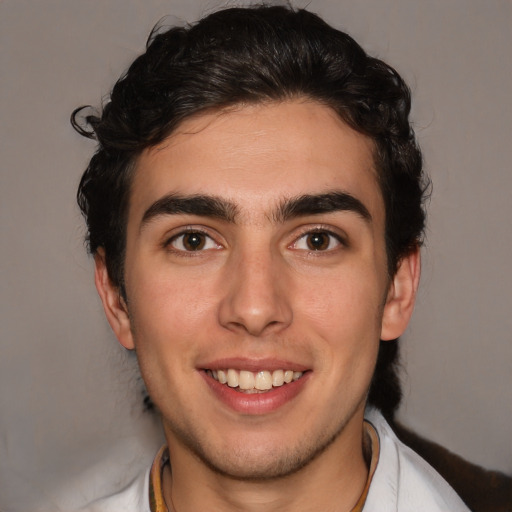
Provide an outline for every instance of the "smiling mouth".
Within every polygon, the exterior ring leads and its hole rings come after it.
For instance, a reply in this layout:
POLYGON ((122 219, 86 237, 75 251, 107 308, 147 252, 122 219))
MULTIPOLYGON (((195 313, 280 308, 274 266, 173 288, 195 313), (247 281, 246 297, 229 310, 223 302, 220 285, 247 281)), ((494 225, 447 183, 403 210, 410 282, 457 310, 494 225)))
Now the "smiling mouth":
POLYGON ((249 394, 254 393, 264 393, 298 380, 303 376, 304 372, 298 371, 278 369, 272 372, 263 370, 257 372, 253 372, 245 370, 228 369, 224 370, 214 370, 206 369, 206 374, 218 382, 240 392, 249 394))

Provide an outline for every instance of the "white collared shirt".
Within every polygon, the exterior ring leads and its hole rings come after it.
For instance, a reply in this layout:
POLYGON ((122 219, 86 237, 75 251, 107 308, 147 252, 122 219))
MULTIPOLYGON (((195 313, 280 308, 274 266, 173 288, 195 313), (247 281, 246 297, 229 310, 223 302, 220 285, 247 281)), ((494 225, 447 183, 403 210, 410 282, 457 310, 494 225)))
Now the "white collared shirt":
MULTIPOLYGON (((379 440, 379 458, 362 512, 471 512, 468 508, 444 479, 422 458, 398 439, 380 412, 376 409, 368 407, 365 413, 365 418, 376 430, 379 440)), ((150 469, 141 474, 125 488, 114 495, 100 499, 81 510, 89 512, 151 512, 149 501, 149 491, 150 469)))

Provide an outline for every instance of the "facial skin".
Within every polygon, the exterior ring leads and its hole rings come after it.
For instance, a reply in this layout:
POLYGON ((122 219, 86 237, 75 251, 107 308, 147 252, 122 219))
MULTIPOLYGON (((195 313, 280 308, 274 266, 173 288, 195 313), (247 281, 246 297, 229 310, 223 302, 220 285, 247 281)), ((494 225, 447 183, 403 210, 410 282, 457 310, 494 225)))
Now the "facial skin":
POLYGON ((139 158, 132 187, 128 219, 125 276, 127 305, 108 278, 101 250, 96 257, 96 283, 110 323, 123 346, 136 350, 142 374, 152 398, 160 410, 171 455, 172 476, 167 491, 178 510, 199 510, 208 496, 210 507, 217 499, 219 510, 288 510, 296 499, 303 510, 331 510, 328 503, 349 509, 359 497, 367 475, 362 449, 362 424, 366 396, 374 369, 380 339, 394 339, 404 331, 412 311, 419 274, 418 252, 404 259, 392 280, 387 274, 384 228, 385 210, 373 163, 372 142, 343 123, 329 108, 308 100, 243 107, 190 118, 159 147, 147 149, 139 158), (231 370, 302 370, 301 379, 264 393, 246 394, 216 382, 206 370, 231 370), (307 201, 303 196, 321 196, 307 201))

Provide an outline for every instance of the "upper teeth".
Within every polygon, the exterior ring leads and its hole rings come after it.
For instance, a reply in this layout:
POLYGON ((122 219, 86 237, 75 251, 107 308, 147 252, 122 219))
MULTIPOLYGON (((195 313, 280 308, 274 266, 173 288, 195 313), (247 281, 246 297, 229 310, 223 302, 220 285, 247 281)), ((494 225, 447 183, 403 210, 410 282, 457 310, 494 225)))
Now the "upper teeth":
POLYGON ((304 372, 289 370, 262 371, 254 372, 243 370, 228 369, 226 370, 208 370, 207 373, 219 382, 233 388, 237 387, 242 390, 268 390, 274 387, 279 387, 286 383, 289 383, 300 378, 304 372))

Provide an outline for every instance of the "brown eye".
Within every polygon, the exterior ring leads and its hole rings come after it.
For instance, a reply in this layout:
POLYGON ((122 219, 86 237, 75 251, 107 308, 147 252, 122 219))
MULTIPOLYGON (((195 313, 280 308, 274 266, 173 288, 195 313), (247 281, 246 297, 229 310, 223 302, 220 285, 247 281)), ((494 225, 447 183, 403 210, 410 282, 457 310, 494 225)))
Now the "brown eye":
POLYGON ((174 250, 185 252, 195 252, 213 249, 218 249, 221 247, 208 235, 199 231, 187 231, 175 236, 170 240, 169 245, 174 250))
POLYGON ((293 243, 292 248, 298 250, 302 250, 310 252, 326 252, 334 250, 344 244, 340 236, 330 231, 316 230, 305 233, 301 236, 293 243))
POLYGON ((191 251, 195 251, 200 250, 204 248, 206 242, 205 235, 201 233, 194 232, 192 233, 188 233, 183 236, 183 245, 186 250, 191 251))
POLYGON ((320 251, 328 249, 331 239, 330 235, 326 233, 320 232, 315 232, 307 235, 306 242, 309 249, 315 251, 320 251))

